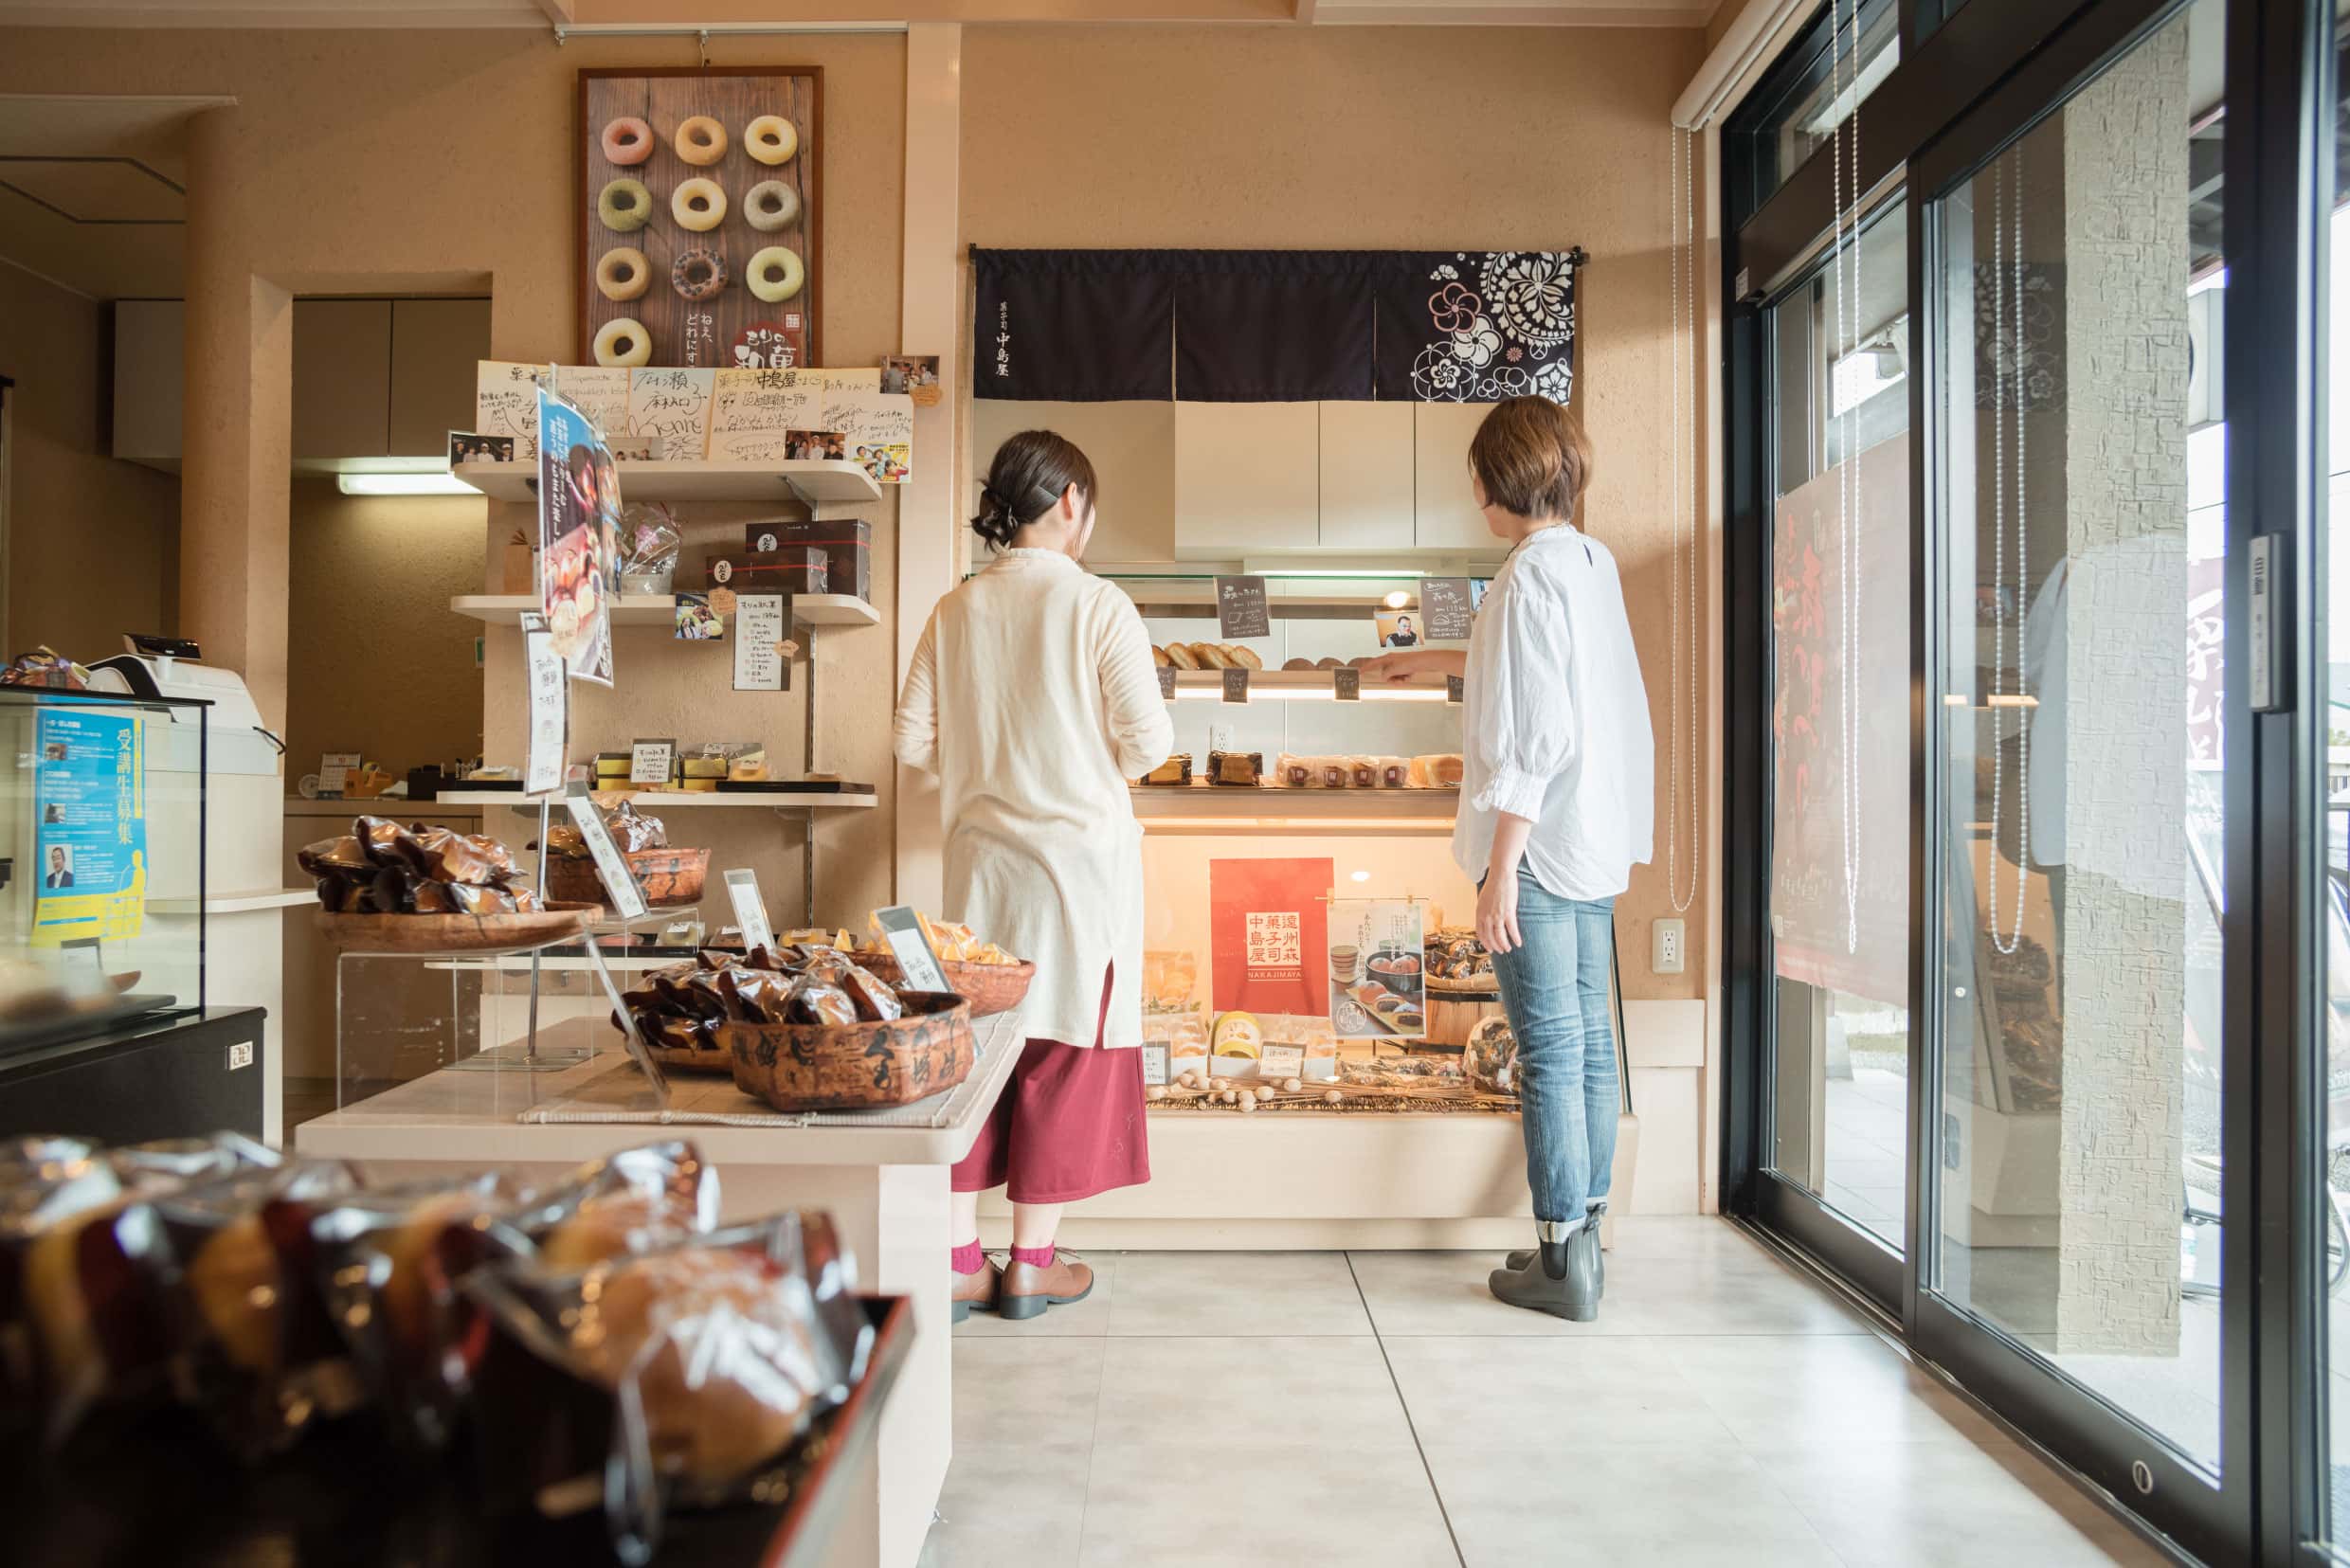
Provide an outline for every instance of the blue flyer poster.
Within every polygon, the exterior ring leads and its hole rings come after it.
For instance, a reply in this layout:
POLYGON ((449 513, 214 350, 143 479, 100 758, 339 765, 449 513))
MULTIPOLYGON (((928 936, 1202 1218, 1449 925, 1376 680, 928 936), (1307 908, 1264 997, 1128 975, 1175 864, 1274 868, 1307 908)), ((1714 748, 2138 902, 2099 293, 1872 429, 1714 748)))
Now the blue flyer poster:
POLYGON ((608 609, 618 554, 619 483, 613 457, 586 414, 543 387, 538 389, 538 499, 542 606, 554 648, 573 678, 612 685, 613 664, 608 609))
POLYGON ((118 940, 136 937, 142 928, 147 879, 143 728, 136 718, 45 710, 38 716, 35 767, 36 895, 31 945, 47 947, 94 939, 118 940))

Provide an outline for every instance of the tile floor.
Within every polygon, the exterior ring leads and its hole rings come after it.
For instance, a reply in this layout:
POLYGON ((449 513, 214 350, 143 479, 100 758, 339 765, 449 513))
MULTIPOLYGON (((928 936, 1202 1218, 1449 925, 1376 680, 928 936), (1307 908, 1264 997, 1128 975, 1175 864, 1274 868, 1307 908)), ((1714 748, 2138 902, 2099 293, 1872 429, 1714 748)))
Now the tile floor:
POLYGON ((2157 1564, 2165 1560, 1880 1341, 1847 1308, 1730 1226, 1715 1219, 1625 1217, 1610 1257, 1607 1304, 1598 1324, 1579 1326, 1501 1307, 1485 1294, 1486 1253, 1097 1253, 1094 1297, 1027 1325, 974 1316, 955 1343, 955 1460, 924 1558, 926 1568, 1205 1565, 1791 1565, 2157 1564))

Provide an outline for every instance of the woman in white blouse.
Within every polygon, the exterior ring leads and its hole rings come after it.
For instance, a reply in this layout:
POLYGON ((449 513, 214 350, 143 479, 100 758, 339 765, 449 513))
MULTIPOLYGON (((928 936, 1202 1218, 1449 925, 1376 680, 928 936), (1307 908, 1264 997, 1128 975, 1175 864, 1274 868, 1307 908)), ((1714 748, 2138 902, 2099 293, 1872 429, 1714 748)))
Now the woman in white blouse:
POLYGON ((1609 1000, 1614 899, 1652 854, 1654 748, 1647 701, 1613 554, 1572 522, 1590 476, 1591 450, 1576 418, 1549 400, 1528 396, 1498 404, 1480 427, 1469 454, 1473 493, 1492 532, 1512 546, 1478 609, 1468 653, 1437 650, 1392 655, 1373 662, 1373 676, 1396 680, 1430 669, 1465 674, 1462 788, 1453 849, 1457 864, 1480 885, 1475 928, 1490 950, 1516 1042, 1522 1123, 1539 1247, 1512 1254, 1488 1282, 1500 1300, 1578 1322, 1596 1318, 1602 1286, 1598 1225, 1609 1188, 1620 1100, 1609 1000))
POLYGON ((895 752, 902 763, 938 776, 945 830, 945 913, 1039 966, 1021 1016, 1027 1041, 995 1114, 954 1174, 955 1318, 975 1308, 1023 1319, 1085 1297, 1093 1283, 1088 1267, 1058 1253, 1054 1243, 1063 1204, 1148 1180, 1144 1086, 1138 1045, 1143 892, 1139 836, 1127 784, 1166 760, 1174 741, 1145 626, 1130 599, 1078 565, 1095 520, 1096 478, 1078 447, 1047 430, 1014 435, 995 455, 973 526, 996 558, 937 604, 913 655, 896 713, 895 752), (1005 1184, 1015 1211, 1010 1262, 999 1272, 979 1251, 978 1193, 1005 1184))

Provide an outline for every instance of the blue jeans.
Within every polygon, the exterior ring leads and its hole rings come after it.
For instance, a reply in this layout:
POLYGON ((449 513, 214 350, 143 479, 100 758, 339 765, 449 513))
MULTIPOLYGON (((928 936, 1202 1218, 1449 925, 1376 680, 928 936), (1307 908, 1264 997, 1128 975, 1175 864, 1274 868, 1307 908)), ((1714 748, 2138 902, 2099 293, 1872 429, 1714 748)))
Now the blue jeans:
POLYGON ((1518 1046, 1516 1062, 1528 1177, 1538 1221, 1575 1221, 1609 1192, 1620 1106, 1619 1073, 1609 1002, 1613 899, 1571 900, 1548 892, 1523 865, 1519 870, 1517 915, 1522 946, 1492 957, 1500 991, 1518 1046))

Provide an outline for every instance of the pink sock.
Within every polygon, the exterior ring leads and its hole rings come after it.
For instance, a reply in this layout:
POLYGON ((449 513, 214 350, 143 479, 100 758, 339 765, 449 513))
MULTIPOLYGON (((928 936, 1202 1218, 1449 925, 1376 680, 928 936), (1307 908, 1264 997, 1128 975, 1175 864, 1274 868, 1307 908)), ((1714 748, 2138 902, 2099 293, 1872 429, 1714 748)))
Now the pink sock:
POLYGON ((1056 1262, 1057 1247, 1050 1243, 1042 1247, 1034 1249, 1013 1246, 1010 1255, 1014 1262, 1042 1268, 1049 1268, 1056 1262))
POLYGON ((975 1239, 967 1243, 954 1247, 951 1251, 951 1265, 954 1272, 963 1275, 977 1274, 985 1266, 985 1256, 980 1241, 975 1239))

